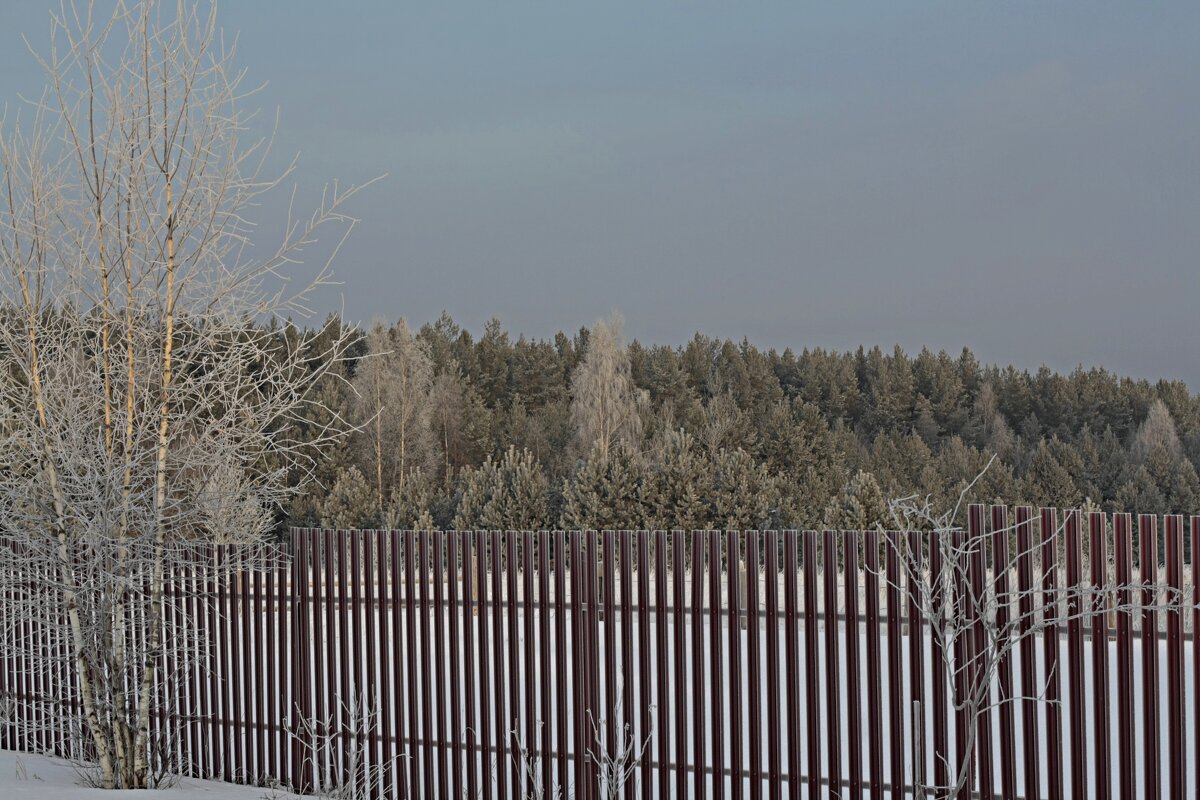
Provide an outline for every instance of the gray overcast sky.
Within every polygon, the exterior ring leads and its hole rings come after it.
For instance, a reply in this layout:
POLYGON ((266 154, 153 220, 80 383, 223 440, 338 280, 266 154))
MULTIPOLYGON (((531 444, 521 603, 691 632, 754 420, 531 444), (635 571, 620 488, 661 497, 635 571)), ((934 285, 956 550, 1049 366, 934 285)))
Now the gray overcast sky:
MULTIPOLYGON (((443 308, 476 333, 494 315, 513 331, 543 337, 621 309, 631 337, 680 344, 697 331, 775 346, 973 348, 984 361, 1069 370, 1079 362, 1147 378, 1181 378, 1200 390, 1200 149, 1200 4, 1192 2, 733 4, 578 3, 225 2, 222 25, 240 35, 241 61, 254 81, 269 81, 258 102, 283 111, 277 151, 304 153, 296 181, 309 193, 331 176, 354 182, 385 171, 391 176, 355 206, 364 223, 339 263, 344 286, 322 299, 353 318, 434 319, 443 308)), ((0 5, 0 98, 9 103, 42 85, 19 34, 44 43, 46 2, 5 0, 0 5)))

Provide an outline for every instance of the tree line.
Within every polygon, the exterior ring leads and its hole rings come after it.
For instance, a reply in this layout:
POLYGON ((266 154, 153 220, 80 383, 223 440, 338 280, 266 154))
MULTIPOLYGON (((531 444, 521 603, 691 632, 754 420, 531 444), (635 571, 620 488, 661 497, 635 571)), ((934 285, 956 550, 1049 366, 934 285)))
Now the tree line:
MULTIPOLYGON (((298 418, 287 424, 322 431, 339 420, 356 431, 316 465, 318 484, 283 509, 283 524, 297 526, 435 528, 862 528, 891 525, 888 498, 928 494, 939 507, 950 507, 982 471, 967 495, 972 502, 1023 503, 1146 513, 1194 513, 1200 510, 1200 400, 1183 382, 1134 380, 1097 368, 1061 373, 982 365, 966 347, 959 355, 859 347, 855 352, 773 350, 697 334, 682 348, 623 341, 619 317, 546 340, 511 336, 496 319, 476 338, 446 314, 414 331, 405 321, 374 325, 358 335, 345 361, 319 380, 320 418, 298 418)), ((340 336, 338 321, 330 319, 323 335, 340 336)), ((305 345, 321 353, 320 336, 305 345)), ((280 335, 301 337, 290 325, 280 335)))

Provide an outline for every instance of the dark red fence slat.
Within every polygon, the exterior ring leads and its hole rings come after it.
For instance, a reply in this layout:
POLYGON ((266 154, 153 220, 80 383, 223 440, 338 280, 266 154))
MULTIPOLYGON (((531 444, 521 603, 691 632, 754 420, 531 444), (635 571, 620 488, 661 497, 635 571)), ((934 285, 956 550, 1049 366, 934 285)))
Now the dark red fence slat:
POLYGON ((864 570, 867 655, 869 762, 869 793, 872 800, 882 800, 884 779, 883 763, 882 679, 879 598, 879 537, 877 531, 869 531, 864 534, 864 570))
POLYGON ((956 618, 963 619, 964 627, 956 632, 953 641, 953 676, 954 696, 957 710, 955 716, 955 779, 965 775, 964 789, 968 795, 974 787, 973 772, 974 759, 971 750, 971 739, 969 735, 968 705, 970 698, 971 647, 973 636, 969 575, 969 563, 968 540, 965 532, 959 530, 952 533, 953 551, 948 555, 946 567, 950 571, 956 618))
POLYGON ((1076 796, 1086 796, 1088 781, 1086 755, 1087 742, 1084 681, 1086 668, 1084 661, 1083 616, 1086 612, 1083 606, 1083 594, 1080 516, 1078 510, 1067 511, 1065 524, 1066 592, 1066 607, 1068 638, 1068 690, 1070 701, 1070 709, 1072 794, 1076 796))
POLYGON ((762 800, 762 728, 761 711, 762 707, 761 676, 759 564, 760 534, 757 530, 746 533, 745 543, 746 565, 747 674, 748 680, 749 764, 750 800, 762 800))
MULTIPOLYGON (((507 578, 506 584, 507 624, 508 640, 506 648, 508 655, 508 665, 509 695, 507 707, 509 712, 504 729, 506 737, 511 738, 521 734, 522 704, 521 700, 520 643, 521 630, 518 601, 518 550, 517 546, 518 532, 509 530, 505 535, 505 549, 504 566, 507 578)), ((523 798, 527 796, 525 792, 525 777, 518 758, 510 757, 508 761, 513 798, 523 798)), ((518 756, 518 748, 515 742, 510 742, 511 756, 518 756)))
POLYGON ((766 535, 765 578, 767 684, 768 746, 768 764, 769 796, 771 800, 781 800, 782 795, 780 726, 779 635, 778 565, 779 543, 778 531, 769 531, 766 535))
MULTIPOLYGON (((551 656, 550 553, 552 546, 552 533, 543 530, 538 536, 538 580, 537 585, 538 599, 540 660, 539 665, 542 681, 540 689, 542 731, 542 791, 544 797, 552 797, 553 785, 554 733, 554 717, 553 687, 558 681, 551 656)), ((468 797, 477 797, 476 793, 468 788, 468 797)))
POLYGON ((838 631, 838 561, 837 532, 826 529, 823 544, 823 570, 825 646, 825 678, 826 684, 825 712, 826 724, 824 730, 827 760, 827 778, 831 792, 836 795, 841 795, 843 775, 841 765, 841 720, 839 638, 838 631))
MULTIPOLYGON (((639 531, 637 535, 638 609, 638 651, 640 663, 637 704, 641 714, 638 740, 640 744, 651 737, 652 727, 651 710, 653 706, 652 695, 653 658, 651 653, 650 624, 651 595, 650 588, 650 534, 646 531, 639 531)), ((648 749, 642 761, 641 787, 648 797, 652 791, 652 762, 651 753, 648 749)))
MULTIPOLYGON (((704 631, 704 564, 706 544, 704 531, 693 531, 690 536, 691 549, 692 599, 691 619, 692 641, 692 671, 691 682, 693 686, 705 686, 704 631)), ((695 799, 700 800, 707 798, 705 717, 704 709, 706 704, 700 694, 692 692, 695 711, 693 751, 695 766, 695 799)), ((622 618, 627 619, 627 614, 622 618)))
POLYGON ((313 787, 313 743, 309 729, 303 724, 313 716, 310 696, 309 649, 311 642, 309 604, 310 561, 309 556, 311 542, 313 538, 311 530, 306 530, 302 536, 293 539, 293 601, 292 606, 294 617, 293 657, 296 661, 293 671, 295 684, 293 690, 294 705, 298 720, 295 737, 297 744, 293 766, 297 789, 302 793, 310 792, 313 787))
MULTIPOLYGON (((0 560, 0 630, 9 631, 10 638, 17 627, 12 617, 15 612, 16 598, 15 575, 8 567, 7 558, 0 560)), ((9 646, 0 651, 0 696, 11 698, 15 691, 16 668, 13 662, 15 647, 9 646)), ((11 719, 5 718, 0 724, 0 748, 11 750, 17 749, 18 745, 14 738, 14 725, 11 719)), ((10 541, 0 539, 0 551, 11 551, 12 547, 10 541)))
MULTIPOLYGON (((470 606, 469 578, 466 572, 459 573, 460 556, 459 551, 460 538, 457 532, 446 532, 437 535, 447 540, 447 606, 446 610, 449 644, 449 675, 450 707, 449 727, 450 741, 450 787, 454 797, 463 797, 463 753, 464 745, 463 724, 461 715, 463 666, 460 660, 460 647, 463 640, 460 633, 459 610, 459 586, 464 587, 462 604, 464 608, 470 606)), ((527 611, 527 615, 532 619, 532 611, 527 611)), ((439 603, 439 616, 443 613, 439 603)))
POLYGON ((1165 612, 1167 617, 1168 751, 1170 796, 1175 800, 1184 798, 1185 758, 1184 714, 1185 702, 1183 672, 1183 633, 1181 604, 1183 591, 1183 517, 1176 515, 1165 517, 1167 584, 1172 593, 1168 600, 1172 608, 1165 612))
POLYGON ((380 634, 379 652, 380 662, 380 695, 379 699, 381 740, 380 789, 385 796, 392 797, 398 792, 394 767, 395 759, 395 726, 393 715, 396 704, 395 694, 398 683, 392 676, 392 645, 400 633, 392 626, 391 597, 394 575, 390 568, 389 549, 390 536, 388 531, 376 531, 375 546, 379 585, 378 621, 380 634))
POLYGON ((1136 774, 1134 716, 1133 639, 1134 617, 1130 587, 1132 583, 1132 524, 1129 514, 1116 514, 1114 518, 1114 561, 1117 590, 1115 600, 1118 608, 1116 624, 1117 640, 1117 693, 1119 792, 1120 800, 1131 800, 1136 796, 1135 779, 1136 774))
POLYGON ((1092 669, 1093 694, 1092 701, 1092 737, 1095 743, 1096 782, 1093 787, 1096 800, 1107 800, 1111 797, 1112 775, 1108 768, 1111 761, 1111 745, 1109 715, 1109 701, 1111 694, 1108 663, 1109 627, 1104 589, 1108 586, 1107 573, 1108 564, 1106 514, 1092 511, 1088 516, 1090 543, 1091 584, 1097 595, 1088 611, 1091 617, 1092 669))
POLYGON ((587 798, 586 772, 582 754, 586 751, 585 736, 586 704, 586 661, 583 649, 586 638, 584 631, 586 623, 583 618, 583 590, 580 542, 580 532, 573 531, 569 534, 572 638, 573 651, 570 662, 572 677, 572 721, 574 744, 572 749, 574 754, 574 783, 581 798, 587 798))
MULTIPOLYGON (((996 623, 1003 640, 1013 639, 1014 627, 1011 618, 1011 608, 1009 539, 1010 535, 1007 506, 993 506, 991 510, 991 528, 993 573, 992 582, 996 605, 996 623)), ((1016 780, 1016 740, 1014 714, 1013 671, 1011 653, 1003 655, 998 665, 998 712, 1000 720, 1000 735, 999 744, 1001 756, 1000 772, 1002 797, 1006 800, 1013 800, 1017 797, 1016 780)))
POLYGON ((687 754, 688 732, 688 696, 691 683, 685 678, 687 666, 686 645, 686 576, 684 531, 676 530, 671 533, 672 543, 673 611, 672 618, 674 642, 673 672, 679 679, 675 688, 675 719, 676 723, 675 742, 676 751, 675 756, 675 797, 687 797, 688 761, 687 754))
MULTIPOLYGON (((494 562, 489 559, 489 538, 485 531, 475 531, 474 536, 476 545, 477 583, 479 611, 478 618, 479 637, 477 657, 480 706, 480 788, 483 800, 491 800, 495 781, 491 757, 494 744, 492 732, 492 714, 489 636, 491 613, 491 593, 488 581, 489 569, 494 570, 494 562)), ((560 715, 560 719, 565 720, 565 715, 560 715)))
POLYGON ((740 631, 742 623, 741 594, 739 575, 740 569, 739 536, 735 531, 726 532, 727 601, 729 609, 729 720, 731 761, 729 772, 731 780, 731 797, 735 800, 740 800, 743 796, 742 725, 741 656, 740 631))
MULTIPOLYGON (((933 734, 933 777, 935 787, 949 786, 951 757, 949 742, 948 700, 945 643, 941 637, 935 633, 931 638, 931 650, 932 672, 931 678, 933 734)), ((947 577, 944 573, 941 534, 935 531, 929 534, 929 556, 930 584, 933 590, 930 597, 931 611, 939 614, 949 600, 946 596, 947 577)))
POLYGON ((366 792, 372 800, 380 796, 383 771, 378 759, 381 723, 377 687, 382 683, 375 678, 379 663, 377 655, 376 612, 376 589, 372 538, 379 539, 377 531, 360 531, 362 570, 362 576, 363 586, 361 612, 363 619, 365 647, 363 710, 364 721, 367 727, 367 753, 363 761, 363 767, 366 792))
POLYGON ((420 743, 429 737, 421 735, 428 730, 427 717, 422 718, 420 700, 422 693, 422 674, 428 675, 427 669, 418 670, 418 648, 417 640, 418 628, 417 567, 421 564, 416 554, 417 534, 409 530, 405 535, 405 569, 407 650, 409 702, 408 753, 410 798, 414 799, 424 797, 421 769, 425 750, 420 743))
MULTIPOLYGON (((476 603, 479 599, 480 591, 481 562, 476 558, 475 535, 471 532, 458 532, 462 545, 463 605, 462 611, 463 627, 463 673, 465 685, 465 765, 466 797, 477 798, 481 795, 478 760, 479 756, 479 731, 476 710, 478 685, 476 673, 476 603)), ((545 717, 547 726, 552 722, 553 714, 547 713, 545 717)), ((546 775, 550 776, 550 765, 548 760, 545 765, 546 775)), ((543 607, 543 622, 546 622, 547 613, 543 607)), ((547 548, 543 545, 542 554, 545 559, 547 548)), ((544 579, 547 571, 544 566, 541 573, 544 579)), ((543 645, 547 644, 548 638, 543 635, 543 645)), ((484 763, 487 759, 488 751, 484 750, 484 763)), ((487 649, 484 644, 479 644, 481 650, 487 649)), ((487 711, 485 706, 482 710, 485 716, 487 711)), ((546 592, 543 588, 543 602, 546 592)))
MULTIPOLYGON (((192 714, 191 742, 194 748, 190 756, 192 777, 205 777, 205 755, 210 749, 205 739, 207 732, 204 672, 201 665, 202 651, 208 640, 206 629, 207 616, 201 575, 208 570, 202 551, 194 554, 186 572, 187 604, 189 620, 197 626, 198 640, 190 647, 188 683, 191 699, 188 712, 192 714)), ((277 667, 282 661, 275 646, 276 626, 273 622, 275 575, 276 567, 266 571, 265 580, 266 605, 265 610, 265 644, 271 668, 265 671, 266 689, 264 696, 266 703, 266 718, 269 723, 268 738, 272 755, 278 744, 273 732, 278 728, 275 702, 277 697, 277 667)), ((272 777, 278 774, 274 769, 274 762, 270 762, 268 768, 272 777)), ((78 701, 78 684, 75 683, 75 696, 78 701)))
POLYGON ((1045 709, 1046 721, 1046 762, 1048 766, 1047 774, 1050 800, 1060 800, 1064 797, 1063 786, 1062 722, 1060 677, 1062 670, 1061 665, 1056 603, 1059 596, 1058 571, 1058 544, 1060 540, 1056 510, 1043 507, 1040 511, 1042 571, 1042 607, 1045 613, 1044 628, 1044 695, 1047 701, 1045 709))
POLYGON ((604 656, 603 682, 604 688, 603 701, 599 704, 605 719, 606 748, 609 753, 616 753, 616 736, 621 723, 617 715, 618 709, 616 705, 617 671, 615 600, 616 588, 616 532, 611 530, 607 530, 602 533, 602 543, 601 602, 603 610, 604 656))
MULTIPOLYGON (((510 720, 505 711, 506 705, 505 661, 504 657, 505 649, 503 590, 503 572, 506 566, 502 553, 503 533, 495 530, 491 535, 491 555, 493 646, 494 669, 492 698, 495 706, 495 725, 496 755, 492 778, 496 784, 500 800, 506 800, 509 795, 509 782, 506 778, 511 727, 510 720)), ((513 633, 510 627, 509 636, 513 633)))
MULTIPOLYGON (((620 557, 621 621, 622 645, 622 688, 623 724, 627 726, 626 730, 631 734, 636 730, 635 707, 635 689, 634 644, 633 631, 635 624, 633 613, 634 601, 632 533, 628 530, 622 530, 619 535, 620 557)), ((636 775, 631 775, 625 786, 624 796, 625 800, 635 800, 637 788, 636 775)))
MULTIPOLYGON (((521 544, 522 595, 524 606, 525 672, 523 678, 525 695, 524 716, 524 726, 526 746, 531 759, 541 764, 546 756, 546 748, 539 741, 541 734, 538 724, 539 713, 537 692, 540 686, 544 694, 545 672, 539 678, 536 650, 534 579, 534 533, 526 530, 522 533, 521 544)), ((536 776, 528 776, 526 794, 534 794, 537 790, 534 784, 536 776)), ((461 791, 456 791, 454 797, 461 797, 461 791)))
POLYGON ((555 680, 557 713, 557 732, 558 762, 556 768, 556 777, 559 784, 565 786, 569 784, 569 774, 568 752, 571 744, 568 735, 568 715, 572 700, 568 697, 567 662, 568 657, 566 617, 566 543, 562 530, 553 533, 554 551, 554 570, 555 640, 557 662, 560 668, 555 680))
POLYGON ((1193 733, 1194 756, 1192 762, 1192 785, 1200 785, 1200 515, 1190 517, 1190 559, 1193 588, 1191 602, 1193 607, 1192 620, 1193 689, 1192 693, 1194 726, 1193 733))
MULTIPOLYGON (((713 743, 713 795, 716 800, 722 800, 725 796, 724 768, 725 763, 724 736, 725 725, 723 680, 723 639, 721 591, 722 561, 721 533, 713 530, 709 535, 710 625, 711 671, 711 736, 713 743)), ((730 627, 732 633, 733 627, 732 621, 730 627)))
MULTIPOLYGON (((293 787, 294 768, 292 743, 296 731, 295 685, 290 679, 291 670, 281 670, 280 725, 282 729, 280 740, 280 782, 286 786, 293 787), (289 675, 289 680, 284 684, 283 675, 289 675)), ((291 603, 295 585, 291 578, 290 567, 281 567, 278 574, 278 589, 279 593, 278 618, 280 664, 288 663, 290 657, 294 633, 291 629, 292 612, 291 603)), ((214 695, 211 699, 215 713, 216 676, 214 675, 214 695)), ((212 733, 215 737, 217 731, 214 726, 212 733)), ((293 557, 290 561, 294 566, 294 548, 293 557)))
POLYGON ((807 774, 808 796, 814 800, 822 796, 823 790, 821 782, 821 720, 819 716, 819 687, 818 636, 819 628, 817 552, 818 535, 817 531, 805 531, 803 535, 803 569, 804 591, 806 714, 808 751, 807 760, 807 774))
MULTIPOLYGON (((335 581, 335 531, 322 529, 318 533, 322 546, 325 617, 324 651, 316 657, 325 659, 326 684, 323 688, 321 714, 314 722, 316 729, 328 740, 332 733, 332 725, 338 714, 337 688, 339 680, 340 661, 337 656, 339 639, 337 623, 339 616, 339 610, 334 598, 335 588, 340 586, 335 581)), ((337 768, 334 763, 337 758, 335 743, 325 749, 335 752, 322 754, 318 768, 324 787, 333 780, 333 769, 337 768)))
POLYGON ((440 743, 441 726, 438 716, 444 691, 435 693, 435 688, 443 681, 440 659, 440 647, 435 645, 434 637, 440 635, 440 582, 437 578, 441 563, 436 554, 431 554, 430 531, 425 530, 418 532, 418 552, 420 567, 417 575, 421 610, 419 624, 422 674, 421 679, 422 696, 423 782, 431 793, 445 789, 443 764, 440 743), (435 631, 431 635, 431 618, 436 614, 435 631))
POLYGON ((519 590, 520 566, 518 544, 520 534, 514 530, 505 533, 505 550, 504 565, 506 572, 506 597, 508 642, 505 649, 508 655, 509 711, 505 728, 510 740, 511 755, 508 761, 513 798, 523 798, 527 796, 527 781, 519 761, 519 749, 514 737, 521 736, 523 727, 527 748, 528 744, 528 720, 523 721, 522 684, 520 661, 521 624, 519 590))
POLYGON ((1038 696, 1040 691, 1037 674, 1036 646, 1032 632, 1036 623, 1034 616, 1034 561, 1033 512, 1030 506, 1018 506, 1016 510, 1016 560, 1019 597, 1017 630, 1020 641, 1023 746, 1024 786, 1026 795, 1040 793, 1040 767, 1041 755, 1038 744, 1038 696))
POLYGON ((891 786, 896 787, 903 786, 905 781, 905 741, 903 731, 904 710, 903 705, 904 692, 901 595, 902 573, 900 555, 904 535, 898 531, 888 531, 887 536, 886 555, 887 649, 890 706, 889 725, 891 786))
MULTIPOLYGON (((234 753, 232 781, 237 782, 246 782, 246 741, 243 728, 246 718, 242 682, 246 674, 246 649, 238 635, 241 621, 244 616, 240 584, 242 572, 240 561, 235 550, 234 563, 228 574, 229 590, 229 615, 224 626, 227 632, 229 647, 229 707, 233 712, 229 719, 229 733, 233 733, 233 741, 229 743, 234 753)), ((308 627, 306 623, 308 616, 308 531, 304 531, 297 537, 302 556, 300 578, 303 583, 298 594, 299 610, 302 619, 300 645, 296 653, 302 664, 308 662, 304 650, 308 643, 308 627)), ((301 686, 307 694, 307 686, 301 686)))
MULTIPOLYGON (((924 601, 918 581, 913 580, 913 575, 922 573, 924 568, 923 543, 927 535, 920 531, 908 531, 906 557, 909 563, 906 590, 908 604, 910 668, 909 672, 910 692, 908 707, 914 715, 913 728, 921 732, 922 741, 927 742, 928 736, 925 721, 929 712, 926 707, 924 653, 926 639, 922 610, 924 601), (921 713, 917 717, 918 704, 921 713)), ((926 765, 915 753, 911 777, 914 785, 924 786, 926 782, 926 765)), ((924 744, 921 751, 928 751, 928 744, 924 744)))
MULTIPOLYGON (((1149 588, 1145 588, 1141 591, 1143 607, 1141 618, 1142 688, 1143 726, 1141 744, 1143 760, 1144 797, 1160 797, 1160 792, 1158 657, 1158 647, 1145 645, 1156 642, 1158 627, 1158 618, 1155 606, 1161 601, 1156 592, 1149 588)), ((1158 584, 1158 533, 1157 518, 1152 515, 1139 515, 1141 578, 1144 584, 1158 584)))
MULTIPOLYGON (((322 613, 325 602, 325 594, 329 588, 322 579, 325 560, 328 556, 328 549, 323 529, 315 529, 310 531, 312 539, 312 569, 311 573, 312 615, 312 642, 314 686, 314 714, 313 727, 319 731, 326 714, 326 690, 330 677, 327 673, 325 659, 326 623, 322 613)), ((319 753, 314 753, 314 780, 323 786, 327 784, 323 756, 319 753)))
MULTIPOLYGON (((351 603, 348 564, 349 556, 348 531, 340 528, 337 532, 337 576, 339 623, 337 639, 340 691, 335 702, 331 701, 331 718, 341 718, 338 740, 340 744, 339 785, 347 786, 350 782, 353 754, 351 748, 353 686, 351 680, 355 663, 352 659, 351 650, 353 642, 350 617, 351 603)), ((422 674, 429 676, 429 667, 423 664, 422 674)), ((423 565, 419 573, 424 574, 423 565)), ((430 693, 426 690, 425 697, 430 693)))
POLYGON ((796 583, 798 566, 797 531, 784 531, 784 552, 782 572, 784 583, 786 671, 787 710, 786 715, 786 725, 788 748, 788 797, 799 797, 801 784, 800 710, 802 706, 800 687, 799 635, 799 605, 796 583))
POLYGON ((1193 689, 1192 693, 1194 726, 1193 737, 1194 756, 1192 762, 1192 781, 1194 786, 1200 786, 1200 515, 1190 517, 1190 559, 1193 588, 1191 602, 1193 607, 1192 616, 1192 641, 1193 689))
POLYGON ((855 800, 862 800, 862 748, 860 678, 860 647, 858 631, 859 610, 858 605, 858 534, 847 530, 843 535, 843 559, 845 619, 844 629, 846 653, 847 704, 849 785, 846 796, 855 800))
POLYGON ((673 674, 670 662, 669 643, 670 612, 668 606, 668 596, 669 578, 667 572, 667 560, 668 540, 667 532, 659 530, 654 533, 655 588, 656 663, 654 668, 658 677, 657 695, 657 756, 659 795, 663 799, 671 796, 670 772, 671 756, 671 678, 673 674))
MULTIPOLYGON (((598 594, 597 568, 600 563, 596 530, 586 532, 586 550, 587 554, 585 573, 587 581, 586 598, 589 610, 587 617, 587 629, 588 635, 586 652, 587 656, 589 681, 588 686, 589 720, 599 719, 601 711, 599 622, 600 618, 598 594)), ((600 798, 600 765, 596 758, 587 758, 586 763, 588 768, 587 797, 600 798)), ((590 741, 595 742, 594 730, 590 741)))
MULTIPOLYGON (((969 507, 969 527, 970 547, 969 562, 970 590, 972 599, 970 617, 972 627, 971 654, 972 664, 968 676, 972 692, 978 692, 983 685, 991 682, 991 676, 986 674, 988 642, 986 636, 986 623, 983 617, 987 607, 986 565, 988 542, 983 523, 983 506, 975 504, 969 507)), ((990 703, 986 700, 980 703, 976 722, 977 734, 977 755, 978 785, 981 795, 991 796, 994 791, 993 744, 990 703)))
POLYGON ((402 541, 400 531, 390 531, 388 536, 390 553, 390 571, 389 580, 392 591, 391 617, 393 634, 392 641, 392 661, 394 672, 393 716, 395 728, 395 747, 396 759, 393 763, 394 778, 401 800, 406 800, 409 795, 408 774, 406 769, 408 752, 406 735, 411 729, 406 718, 405 671, 403 655, 402 635, 404 631, 402 598, 403 583, 402 556, 402 541))
MULTIPOLYGON (((216 612, 218 621, 213 624, 219 669, 217 675, 219 682, 221 733, 221 778, 226 781, 232 781, 234 767, 233 714, 231 710, 230 690, 233 670, 230 666, 228 611, 230 600, 227 593, 228 573, 227 548, 218 545, 217 603, 216 612)), ((293 599, 298 586, 297 565, 296 555, 298 551, 299 533, 292 540, 293 561, 292 584, 293 599)), ((293 647, 291 667, 293 698, 296 690, 300 660, 297 653, 293 647)), ((299 742, 297 738, 291 749, 295 768, 299 742)), ((295 614, 294 599, 289 610, 295 614)))

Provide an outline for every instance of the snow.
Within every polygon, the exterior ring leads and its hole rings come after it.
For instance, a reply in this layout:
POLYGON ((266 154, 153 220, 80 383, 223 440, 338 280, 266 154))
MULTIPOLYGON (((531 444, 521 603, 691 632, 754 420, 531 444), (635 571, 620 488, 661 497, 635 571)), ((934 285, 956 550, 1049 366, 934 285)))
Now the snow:
POLYGON ((0 798, 7 800, 21 798, 45 798, 49 800, 84 800, 130 798, 145 800, 285 800, 299 797, 293 794, 257 787, 240 786, 223 782, 183 779, 169 788, 153 790, 129 790, 115 791, 89 787, 79 769, 69 761, 40 755, 0 750, 0 798))

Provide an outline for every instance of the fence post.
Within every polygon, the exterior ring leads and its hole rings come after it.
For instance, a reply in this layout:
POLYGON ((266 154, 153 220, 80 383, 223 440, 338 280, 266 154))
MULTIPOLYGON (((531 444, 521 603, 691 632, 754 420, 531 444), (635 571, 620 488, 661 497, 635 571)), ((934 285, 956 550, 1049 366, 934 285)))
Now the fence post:
POLYGON ((920 700, 913 700, 912 705, 913 710, 912 717, 913 721, 912 730, 913 747, 912 754, 914 791, 914 800, 925 800, 924 777, 925 754, 924 749, 922 704, 920 700))
POLYGON ((301 793, 310 793, 313 787, 312 732, 313 719, 308 681, 309 667, 308 660, 310 629, 308 622, 308 554, 311 531, 292 528, 291 536, 290 604, 294 630, 291 665, 292 682, 291 687, 292 703, 296 717, 293 734, 293 758, 295 787, 301 793))

